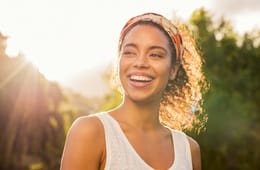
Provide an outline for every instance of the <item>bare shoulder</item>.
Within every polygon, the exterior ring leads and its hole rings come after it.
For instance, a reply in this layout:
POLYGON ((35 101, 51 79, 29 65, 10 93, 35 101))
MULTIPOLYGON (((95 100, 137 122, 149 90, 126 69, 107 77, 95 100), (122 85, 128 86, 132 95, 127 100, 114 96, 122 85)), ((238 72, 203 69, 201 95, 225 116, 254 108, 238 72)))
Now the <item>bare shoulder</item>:
POLYGON ((72 125, 68 133, 68 136, 73 135, 77 137, 77 136, 83 139, 92 138, 96 136, 99 136, 100 133, 98 133, 103 131, 102 125, 100 121, 97 117, 93 116, 83 116, 85 117, 80 117, 75 120, 72 125))
POLYGON ((188 136, 187 135, 190 146, 192 159, 193 170, 201 170, 201 158, 200 147, 196 140, 195 140, 191 137, 188 136))
POLYGON ((97 117, 91 116, 83 116, 85 117, 80 117, 75 120, 70 128, 68 133, 67 136, 67 140, 72 141, 72 142, 75 141, 78 143, 82 142, 83 143, 88 142, 90 146, 91 145, 94 144, 98 144, 99 139, 101 138, 103 133, 103 129, 102 125, 100 121, 97 117), (90 143, 91 141, 95 141, 95 143, 90 143))
POLYGON ((190 146, 192 154, 194 152, 195 153, 200 152, 200 147, 196 140, 195 141, 192 137, 188 136, 187 135, 190 146))
POLYGON ((101 163, 104 152, 104 146, 105 146, 103 138, 104 138, 104 131, 102 125, 100 121, 97 117, 93 116, 85 116, 76 119, 73 123, 68 133, 65 144, 61 162, 61 170, 74 169, 79 169, 77 170, 86 169, 98 169, 101 163))

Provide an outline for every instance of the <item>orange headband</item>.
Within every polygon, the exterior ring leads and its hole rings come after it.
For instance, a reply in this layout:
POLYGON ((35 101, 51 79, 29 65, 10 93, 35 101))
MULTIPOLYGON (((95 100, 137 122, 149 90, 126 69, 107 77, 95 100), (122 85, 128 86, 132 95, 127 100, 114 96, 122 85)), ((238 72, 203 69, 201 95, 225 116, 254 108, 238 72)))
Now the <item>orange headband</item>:
POLYGON ((132 18, 126 23, 121 32, 119 42, 119 49, 121 49, 122 42, 127 30, 135 23, 141 21, 149 21, 160 25, 168 34, 172 40, 173 44, 175 45, 176 53, 176 61, 181 61, 184 52, 184 48, 182 38, 176 26, 169 20, 163 16, 159 14, 153 13, 145 13, 141 15, 139 15, 137 16, 132 18))

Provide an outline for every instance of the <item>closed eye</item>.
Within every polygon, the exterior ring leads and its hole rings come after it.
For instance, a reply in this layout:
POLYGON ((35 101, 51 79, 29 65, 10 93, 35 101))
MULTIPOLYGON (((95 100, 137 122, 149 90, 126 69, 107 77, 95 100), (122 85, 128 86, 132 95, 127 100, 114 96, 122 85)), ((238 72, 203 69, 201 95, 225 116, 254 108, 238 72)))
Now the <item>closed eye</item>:
POLYGON ((151 56, 149 57, 159 58, 163 58, 163 55, 155 53, 153 53, 149 55, 151 56))
POLYGON ((136 56, 136 53, 131 51, 123 51, 122 55, 123 54, 125 56, 136 56))
POLYGON ((128 57, 132 57, 137 55, 136 51, 136 47, 137 48, 135 44, 131 43, 127 44, 125 44, 122 49, 122 55, 128 57))
POLYGON ((135 54, 132 52, 128 51, 124 51, 123 54, 126 55, 131 54, 135 54))

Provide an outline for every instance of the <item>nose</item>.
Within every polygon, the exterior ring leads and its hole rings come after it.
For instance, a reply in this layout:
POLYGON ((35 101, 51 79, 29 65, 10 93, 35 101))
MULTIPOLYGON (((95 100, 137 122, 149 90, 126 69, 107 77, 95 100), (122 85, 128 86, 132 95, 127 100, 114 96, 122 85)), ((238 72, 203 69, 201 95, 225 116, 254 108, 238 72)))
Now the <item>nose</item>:
POLYGON ((134 63, 134 67, 139 68, 145 68, 149 67, 149 63, 147 58, 146 55, 141 54, 137 56, 134 63))

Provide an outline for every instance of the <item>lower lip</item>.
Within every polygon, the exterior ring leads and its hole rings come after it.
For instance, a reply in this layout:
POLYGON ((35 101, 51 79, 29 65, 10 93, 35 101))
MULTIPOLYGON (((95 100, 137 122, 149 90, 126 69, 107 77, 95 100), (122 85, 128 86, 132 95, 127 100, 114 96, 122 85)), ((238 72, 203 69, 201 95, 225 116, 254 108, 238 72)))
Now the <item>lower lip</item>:
POLYGON ((129 84, 133 87, 136 88, 142 88, 147 87, 151 85, 152 81, 148 82, 139 82, 130 80, 129 84))

